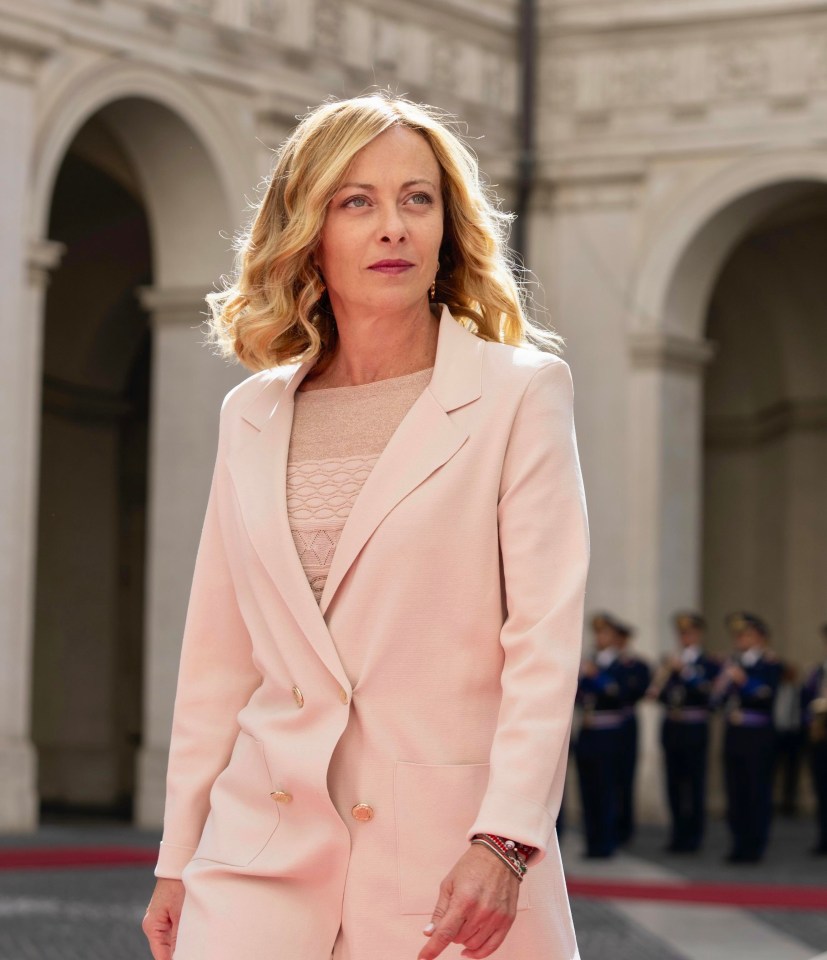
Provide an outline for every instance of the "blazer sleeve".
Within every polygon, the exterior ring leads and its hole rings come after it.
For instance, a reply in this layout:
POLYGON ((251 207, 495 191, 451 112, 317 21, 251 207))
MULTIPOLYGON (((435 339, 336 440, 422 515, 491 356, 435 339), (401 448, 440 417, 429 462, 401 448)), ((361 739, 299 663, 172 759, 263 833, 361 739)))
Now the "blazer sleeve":
POLYGON ((513 422, 504 460, 498 506, 501 567, 507 610, 500 637, 505 659, 501 675, 502 697, 490 755, 490 779, 478 815, 468 832, 468 840, 478 831, 502 835, 537 848, 531 859, 535 864, 545 857, 561 804, 581 653, 585 589, 590 553, 588 521, 573 418, 573 389, 570 368, 556 356, 533 372, 513 422))
POLYGON ((222 493, 230 482, 224 458, 227 401, 225 397, 219 431, 218 450, 195 565, 183 635, 167 768, 163 834, 154 876, 178 879, 197 847, 209 810, 209 795, 214 780, 228 762, 239 728, 236 717, 262 679, 253 662, 251 640, 240 611, 225 550, 220 502, 222 493))

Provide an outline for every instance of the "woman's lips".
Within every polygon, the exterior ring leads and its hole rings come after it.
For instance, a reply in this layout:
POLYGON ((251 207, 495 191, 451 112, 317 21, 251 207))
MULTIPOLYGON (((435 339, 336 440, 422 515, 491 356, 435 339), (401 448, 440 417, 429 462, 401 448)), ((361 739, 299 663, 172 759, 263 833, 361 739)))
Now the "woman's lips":
POLYGON ((398 275, 412 268, 414 265, 408 261, 400 260, 384 260, 371 265, 369 269, 376 272, 388 275, 398 275))

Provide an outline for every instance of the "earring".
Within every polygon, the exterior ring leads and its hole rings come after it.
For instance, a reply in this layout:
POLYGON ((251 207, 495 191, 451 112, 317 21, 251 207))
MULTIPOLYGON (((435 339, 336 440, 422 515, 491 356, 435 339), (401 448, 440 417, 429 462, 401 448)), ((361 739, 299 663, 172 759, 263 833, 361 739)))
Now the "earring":
MULTIPOLYGON (((433 281, 429 291, 431 300, 435 299, 436 289, 436 275, 433 281)), ((440 267, 439 261, 437 264, 437 276, 439 271, 440 267)))

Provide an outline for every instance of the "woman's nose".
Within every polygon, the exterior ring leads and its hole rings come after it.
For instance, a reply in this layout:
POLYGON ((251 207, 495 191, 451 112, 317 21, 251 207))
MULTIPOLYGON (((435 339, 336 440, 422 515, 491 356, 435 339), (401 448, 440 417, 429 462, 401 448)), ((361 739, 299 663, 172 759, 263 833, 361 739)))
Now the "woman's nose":
POLYGON ((406 235, 406 230, 404 221, 396 205, 394 204, 382 209, 380 219, 379 227, 382 241, 387 242, 399 242, 405 239, 406 235))

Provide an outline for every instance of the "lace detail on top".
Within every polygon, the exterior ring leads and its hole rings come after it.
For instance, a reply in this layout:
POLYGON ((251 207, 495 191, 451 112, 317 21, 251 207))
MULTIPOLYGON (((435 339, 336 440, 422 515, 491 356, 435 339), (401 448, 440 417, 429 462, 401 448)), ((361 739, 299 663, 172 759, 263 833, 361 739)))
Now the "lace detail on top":
MULTIPOLYGON (((429 381, 433 371, 432 367, 409 374, 365 384, 295 392, 295 404, 286 475, 287 510, 295 546, 316 600, 320 601, 334 553, 349 514, 361 489, 391 436, 429 381)), ((355 653, 347 658, 351 668, 357 670, 359 656, 355 653)))
POLYGON ((344 521, 328 528, 316 526, 308 529, 294 528, 292 532, 295 545, 316 601, 320 602, 334 552, 344 525, 344 521))
POLYGON ((287 463, 287 505, 290 518, 296 521, 322 521, 337 518, 346 519, 359 491, 380 454, 340 458, 311 459, 287 463))
POLYGON ((287 503, 294 543, 316 600, 320 601, 332 559, 347 517, 363 484, 380 454, 374 455, 299 461, 287 465, 287 503))

